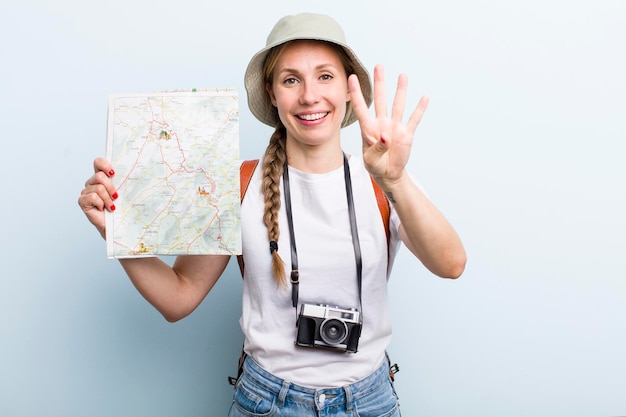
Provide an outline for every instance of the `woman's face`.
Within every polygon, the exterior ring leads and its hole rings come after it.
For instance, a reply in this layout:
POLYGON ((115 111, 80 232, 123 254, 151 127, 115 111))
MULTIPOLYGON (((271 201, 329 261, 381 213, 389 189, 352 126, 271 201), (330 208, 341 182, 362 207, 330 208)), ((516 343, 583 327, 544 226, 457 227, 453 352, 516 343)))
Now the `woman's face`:
POLYGON ((287 138, 294 140, 301 144, 313 146, 339 140, 339 134, 346 110, 346 104, 349 99, 346 71, 337 53, 331 46, 319 41, 296 41, 285 46, 274 67, 271 84, 268 82, 267 88, 272 104, 277 107, 278 114, 287 131, 287 138))

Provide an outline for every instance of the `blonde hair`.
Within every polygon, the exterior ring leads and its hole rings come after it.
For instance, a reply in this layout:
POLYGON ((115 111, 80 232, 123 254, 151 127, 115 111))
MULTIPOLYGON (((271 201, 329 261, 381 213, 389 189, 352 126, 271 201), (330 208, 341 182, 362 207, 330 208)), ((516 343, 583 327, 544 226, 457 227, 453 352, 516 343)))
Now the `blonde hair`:
MULTIPOLYGON (((281 205, 281 199, 280 180, 287 162, 286 141, 287 134, 286 129, 278 116, 276 106, 270 106, 276 113, 277 126, 271 137, 263 158, 262 171, 263 178, 261 189, 265 202, 263 220, 267 230, 272 258, 272 268, 275 279, 279 285, 284 285, 286 281, 285 267, 282 258, 278 255, 277 245, 280 235, 278 216, 281 205)), ((263 84, 271 86, 274 69, 281 54, 287 44, 296 41, 291 41, 275 47, 269 51, 263 64, 263 84)), ((346 52, 339 46, 329 42, 324 42, 336 51, 348 76, 354 72, 354 65, 346 52)), ((344 121, 352 114, 352 106, 348 101, 344 121)), ((270 102, 268 93, 264 98, 270 102)))

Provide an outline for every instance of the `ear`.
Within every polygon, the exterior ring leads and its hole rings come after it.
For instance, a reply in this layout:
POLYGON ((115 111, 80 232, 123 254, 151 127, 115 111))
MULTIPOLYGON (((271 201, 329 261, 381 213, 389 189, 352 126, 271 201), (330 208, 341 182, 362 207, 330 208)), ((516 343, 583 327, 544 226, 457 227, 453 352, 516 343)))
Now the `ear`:
POLYGON ((277 106, 276 101, 275 95, 274 95, 272 87, 270 83, 268 81, 265 85, 265 88, 269 96, 271 102, 274 107, 276 107, 277 106))

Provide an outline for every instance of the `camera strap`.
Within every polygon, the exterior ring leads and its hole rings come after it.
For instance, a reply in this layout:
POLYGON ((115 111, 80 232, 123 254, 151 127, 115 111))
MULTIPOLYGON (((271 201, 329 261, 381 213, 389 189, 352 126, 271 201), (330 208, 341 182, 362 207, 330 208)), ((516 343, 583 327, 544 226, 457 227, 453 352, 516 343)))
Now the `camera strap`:
MULTIPOLYGON (((348 159, 344 152, 343 157, 344 175, 349 216, 355 257, 359 298, 359 302, 362 312, 362 259, 356 218, 348 159)), ((291 262, 292 266, 291 270, 290 279, 292 286, 292 301, 293 307, 297 309, 298 305, 300 276, 299 278, 297 253, 293 223, 288 168, 286 163, 283 172, 283 184, 285 196, 286 213, 288 222, 291 246, 291 262)))

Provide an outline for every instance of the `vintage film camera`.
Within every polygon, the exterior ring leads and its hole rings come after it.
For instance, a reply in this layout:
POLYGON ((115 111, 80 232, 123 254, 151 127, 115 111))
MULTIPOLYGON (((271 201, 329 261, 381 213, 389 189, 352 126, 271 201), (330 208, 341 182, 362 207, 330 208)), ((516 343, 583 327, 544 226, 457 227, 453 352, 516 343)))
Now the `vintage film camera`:
POLYGON ((344 309, 321 304, 316 305, 302 304, 297 323, 297 335, 295 343, 300 346, 332 349, 343 352, 357 352, 358 344, 362 326, 360 314, 356 309, 344 309))

